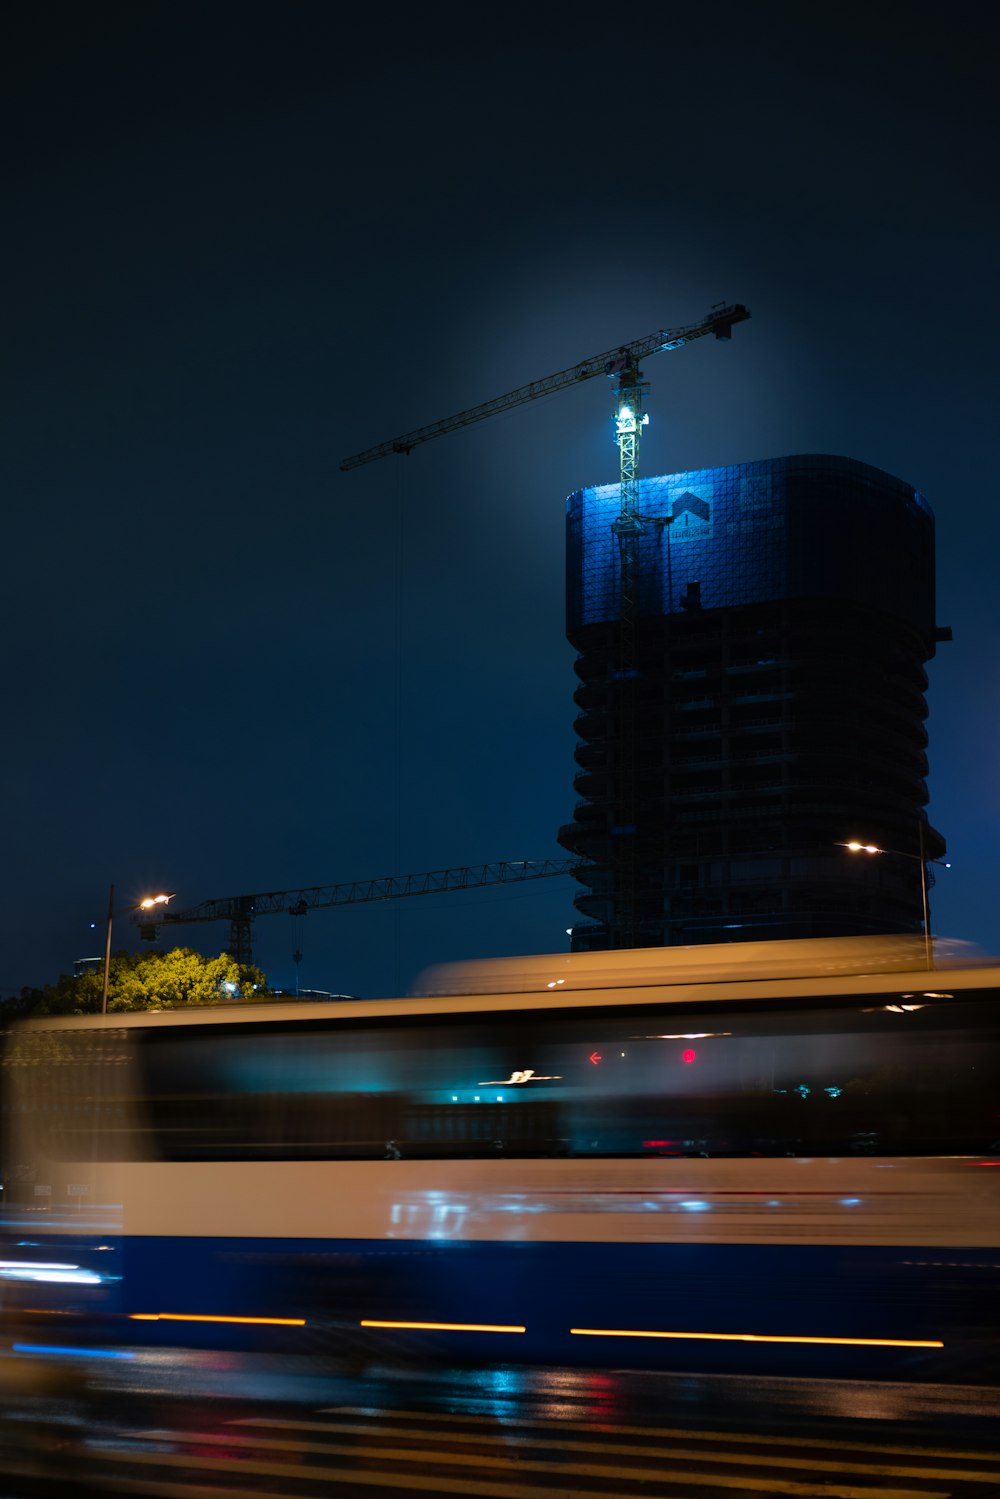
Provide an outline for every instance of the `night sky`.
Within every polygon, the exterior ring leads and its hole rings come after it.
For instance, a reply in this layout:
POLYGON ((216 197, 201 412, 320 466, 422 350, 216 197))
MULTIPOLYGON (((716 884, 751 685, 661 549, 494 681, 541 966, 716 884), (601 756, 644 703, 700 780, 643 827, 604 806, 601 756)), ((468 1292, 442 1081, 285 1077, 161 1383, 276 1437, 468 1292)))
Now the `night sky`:
MULTIPOLYGON (((996 405, 997 126, 991 7, 770 1, 628 8, 549 5, 372 7, 290 0, 53 3, 10 4, 3 37, 4 215, 2 993, 49 981, 101 947, 109 882, 122 909, 150 889, 173 890, 184 907, 212 897, 509 859, 560 856, 555 831, 573 815, 573 654, 564 637, 564 496, 616 477, 612 383, 598 380, 351 474, 337 471, 342 457, 657 329, 696 321, 721 299, 746 302, 753 314, 726 345, 710 340, 650 360, 645 474, 815 451, 851 456, 898 474, 926 494, 938 519, 938 622, 955 630, 929 667, 931 820, 947 837, 952 865, 932 891, 934 928, 997 950, 998 791, 996 405)), ((574 882, 556 881, 257 921, 255 953, 274 984, 292 984, 297 947, 302 985, 369 995, 399 991, 429 961, 566 948, 574 882)), ((224 925, 197 925, 170 935, 211 954, 226 945, 224 925)), ((140 945, 121 914, 114 947, 140 945)))

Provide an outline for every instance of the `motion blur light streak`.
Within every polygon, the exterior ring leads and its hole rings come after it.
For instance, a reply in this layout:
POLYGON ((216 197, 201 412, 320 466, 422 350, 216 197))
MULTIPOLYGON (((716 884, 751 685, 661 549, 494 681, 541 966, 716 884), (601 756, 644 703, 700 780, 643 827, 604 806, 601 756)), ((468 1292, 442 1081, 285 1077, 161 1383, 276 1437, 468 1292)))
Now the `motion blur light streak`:
POLYGON ((0 1271, 29 1269, 35 1271, 61 1271, 74 1270, 80 1268, 74 1264, 58 1262, 35 1262, 0 1260, 0 1271))
POLYGON ((685 1340, 734 1341, 739 1342, 852 1346, 910 1347, 943 1348, 945 1343, 937 1340, 819 1337, 803 1336, 736 1334, 705 1332, 570 1328, 570 1335, 604 1337, 628 1337, 685 1340))
POLYGON ((668 1039, 672 1040, 681 1039, 689 1040, 700 1039, 722 1036, 729 1036, 733 1033, 727 1031, 722 1032, 699 1032, 677 1033, 663 1033, 650 1036, 637 1037, 636 1039, 668 1039))
POLYGON ((136 1356, 130 1351, 122 1350, 95 1349, 87 1347, 79 1347, 56 1345, 12 1344, 14 1353, 38 1354, 43 1355, 109 1359, 114 1360, 132 1360, 136 1356))
POLYGON ((203 1314, 151 1313, 133 1313, 128 1315, 130 1320, 156 1321, 163 1320, 179 1322, 201 1322, 254 1325, 298 1326, 307 1326, 306 1320, 294 1318, 235 1316, 203 1314))
POLYGON ((54 1265, 24 1263, 20 1265, 10 1262, 1 1262, 0 1267, 0 1278, 8 1280, 63 1284, 97 1285, 102 1283, 103 1277, 95 1272, 71 1265, 54 1265))
POLYGON ((363 1327, 393 1329, 433 1330, 483 1332, 522 1334, 526 1332, 526 1326, 479 1324, 464 1324, 440 1322, 392 1321, 364 1319, 358 1324, 363 1327))
POLYGON ((501 1086, 521 1084, 532 1081, 562 1080, 560 1075, 552 1075, 536 1074, 533 1069, 515 1069, 508 1078, 501 1080, 488 1080, 481 1082, 478 1086, 501 1086))

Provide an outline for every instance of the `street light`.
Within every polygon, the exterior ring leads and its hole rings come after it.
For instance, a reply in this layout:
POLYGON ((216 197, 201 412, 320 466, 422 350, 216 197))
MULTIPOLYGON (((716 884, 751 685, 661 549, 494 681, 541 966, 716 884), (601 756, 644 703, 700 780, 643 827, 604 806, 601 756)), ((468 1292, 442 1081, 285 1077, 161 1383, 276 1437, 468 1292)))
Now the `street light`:
POLYGON ((924 939, 926 965, 929 970, 933 967, 928 898, 927 875, 926 864, 930 862, 949 868, 951 864, 938 860, 926 860, 924 853, 924 839, 923 824, 919 823, 920 851, 918 855, 899 850, 886 848, 870 843, 864 843, 854 840, 839 844, 852 852, 864 852, 870 855, 888 854, 915 860, 920 864, 920 870, 924 939))
POLYGON ((145 910, 149 910, 158 905, 168 903, 173 897, 173 893, 160 893, 153 896, 147 897, 141 900, 138 904, 137 909, 145 910))
MULTIPOLYGON (((101 1013, 106 1015, 109 982, 115 887, 112 882, 109 891, 105 949, 102 980, 101 1013)), ((125 908, 131 910, 140 909, 147 910, 159 905, 163 905, 173 898, 173 893, 159 893, 142 899, 134 906, 125 908)))

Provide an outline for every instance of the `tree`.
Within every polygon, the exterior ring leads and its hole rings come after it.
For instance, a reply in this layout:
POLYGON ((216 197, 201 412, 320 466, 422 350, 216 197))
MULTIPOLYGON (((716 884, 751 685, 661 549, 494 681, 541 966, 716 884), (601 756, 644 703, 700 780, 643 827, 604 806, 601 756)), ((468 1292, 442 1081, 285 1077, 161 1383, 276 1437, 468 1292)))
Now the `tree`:
MULTIPOLYGON (((245 1001, 269 997, 266 976, 254 965, 241 965, 226 953, 209 959, 190 949, 178 947, 167 951, 121 952, 111 955, 107 1012, 174 1009, 188 1006, 213 1004, 238 999, 245 1001)), ((99 1013, 103 976, 101 971, 63 977, 42 990, 28 1012, 34 1015, 99 1013)))
POLYGON ((0 999, 0 1029, 16 1021, 27 1018, 39 1012, 42 999, 42 991, 25 985, 17 996, 10 996, 0 999))

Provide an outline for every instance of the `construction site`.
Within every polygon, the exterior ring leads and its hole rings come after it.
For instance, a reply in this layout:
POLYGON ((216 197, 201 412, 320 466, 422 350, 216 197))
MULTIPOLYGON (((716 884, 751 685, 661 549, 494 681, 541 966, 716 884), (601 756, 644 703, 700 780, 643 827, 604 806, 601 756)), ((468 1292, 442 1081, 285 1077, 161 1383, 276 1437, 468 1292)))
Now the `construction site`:
POLYGON ((935 624, 933 515, 925 499, 906 482, 849 457, 801 455, 643 478, 639 468, 648 389, 640 361, 710 335, 725 342, 750 313, 743 304, 719 304, 696 324, 658 331, 344 459, 341 471, 407 455, 419 445, 600 376, 615 382, 614 431, 619 457, 617 481, 573 492, 566 502, 566 634, 577 655, 575 811, 557 830, 566 858, 531 858, 217 898, 187 908, 135 913, 142 937, 198 922, 228 922, 228 952, 249 963, 254 918, 547 878, 573 876, 578 886, 571 948, 579 951, 773 938, 929 931, 927 889, 946 843, 927 820, 926 662, 951 632, 935 624), (847 845, 861 836, 869 852, 899 856, 857 862, 847 845))

